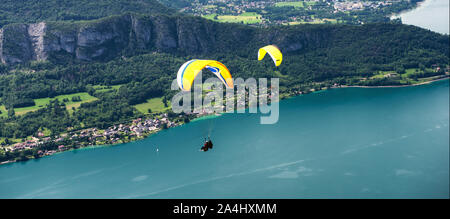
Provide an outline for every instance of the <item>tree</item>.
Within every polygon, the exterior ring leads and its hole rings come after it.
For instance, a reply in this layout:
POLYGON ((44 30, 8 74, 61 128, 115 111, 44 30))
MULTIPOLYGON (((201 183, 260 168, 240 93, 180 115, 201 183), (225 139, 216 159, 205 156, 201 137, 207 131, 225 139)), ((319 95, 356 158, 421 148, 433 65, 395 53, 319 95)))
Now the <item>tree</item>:
POLYGON ((33 150, 33 152, 32 156, 36 159, 40 157, 37 150, 33 150))
POLYGON ((164 107, 168 107, 167 98, 165 95, 162 100, 162 101, 164 105, 164 107))
POLYGON ((15 113, 14 108, 11 107, 8 111, 8 116, 9 118, 13 118, 15 115, 15 113))
POLYGON ((419 68, 421 71, 425 71, 425 66, 421 63, 419 63, 419 68))
POLYGON ((92 86, 93 85, 86 85, 86 90, 88 93, 88 94, 92 96, 93 94, 94 96, 95 90, 92 86))
POLYGON ((8 68, 5 64, 1 63, 0 64, 0 76, 2 74, 6 74, 8 72, 8 68))
POLYGON ((80 102, 81 101, 81 97, 79 96, 73 96, 72 98, 72 102, 80 102))

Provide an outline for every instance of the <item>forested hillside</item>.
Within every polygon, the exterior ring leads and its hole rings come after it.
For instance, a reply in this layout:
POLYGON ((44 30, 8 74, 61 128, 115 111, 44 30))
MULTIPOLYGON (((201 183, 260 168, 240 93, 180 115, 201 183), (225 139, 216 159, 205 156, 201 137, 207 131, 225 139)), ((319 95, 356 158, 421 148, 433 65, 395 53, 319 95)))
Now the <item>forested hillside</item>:
POLYGON ((69 0, 2 0, 0 3, 0 28, 5 25, 11 23, 33 23, 41 21, 67 21, 90 20, 113 15, 121 14, 126 12, 145 13, 172 13, 175 11, 168 8, 161 4, 156 0, 135 0, 131 1, 125 0, 75 0, 77 1, 69 0))

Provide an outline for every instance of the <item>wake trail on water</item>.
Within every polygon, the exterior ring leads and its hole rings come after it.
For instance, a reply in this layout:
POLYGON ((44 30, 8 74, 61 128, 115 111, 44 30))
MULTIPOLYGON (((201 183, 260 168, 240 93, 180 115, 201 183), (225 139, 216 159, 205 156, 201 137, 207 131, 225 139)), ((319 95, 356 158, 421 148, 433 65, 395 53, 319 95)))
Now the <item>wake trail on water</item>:
POLYGON ((224 176, 219 176, 205 179, 189 183, 179 185, 160 190, 144 194, 134 195, 123 197, 121 198, 137 198, 155 195, 166 192, 197 184, 209 182, 223 179, 228 178, 239 176, 254 174, 254 173, 266 171, 284 167, 290 166, 304 162, 311 159, 304 160, 306 159, 301 159, 303 160, 300 160, 274 165, 268 167, 256 169, 248 171, 236 173, 232 173, 224 176))
POLYGON ((417 135, 433 131, 434 130, 439 129, 442 127, 446 127, 449 125, 444 123, 443 124, 439 124, 437 125, 433 128, 429 128, 419 132, 412 133, 408 135, 403 135, 399 137, 389 139, 382 141, 374 142, 376 143, 364 144, 355 146, 351 146, 351 148, 341 152, 341 155, 343 155, 351 153, 370 148, 374 147, 378 147, 384 144, 393 142, 401 140, 417 135))
MULTIPOLYGON (((119 169, 129 165, 128 163, 125 164, 119 165, 114 167, 97 169, 98 170, 89 171, 73 176, 60 179, 52 183, 33 191, 23 195, 22 195, 16 198, 21 199, 26 199, 39 198, 47 195, 57 195, 58 191, 58 188, 62 189, 70 185, 70 183, 74 180, 80 179, 81 178, 88 177, 107 171, 111 171, 119 169)), ((64 191, 60 190, 60 194, 64 191)))

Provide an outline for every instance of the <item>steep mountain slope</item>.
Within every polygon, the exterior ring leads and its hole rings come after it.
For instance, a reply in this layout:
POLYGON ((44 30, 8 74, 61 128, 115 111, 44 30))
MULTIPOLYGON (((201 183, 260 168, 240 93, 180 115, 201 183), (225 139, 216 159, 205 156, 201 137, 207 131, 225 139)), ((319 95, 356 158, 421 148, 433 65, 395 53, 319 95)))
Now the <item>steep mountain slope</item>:
POLYGON ((43 22, 31 24, 10 24, 0 29, 0 62, 11 65, 37 60, 50 60, 55 63, 60 63, 68 60, 89 61, 107 61, 123 55, 129 56, 156 51, 181 55, 189 55, 229 53, 245 57, 254 52, 258 47, 268 44, 277 44, 284 53, 301 53, 320 48, 339 48, 343 50, 334 55, 339 56, 344 52, 348 56, 360 59, 365 58, 372 58, 371 62, 383 64, 383 56, 402 56, 412 50, 425 50, 434 51, 444 54, 448 54, 448 36, 441 35, 415 27, 396 24, 371 24, 360 26, 332 25, 307 25, 288 27, 275 27, 266 29, 254 28, 242 25, 217 23, 200 18, 188 16, 142 15, 130 13, 118 16, 113 16, 92 21, 74 22, 43 22), (358 48, 361 43, 372 50, 365 50, 358 48))

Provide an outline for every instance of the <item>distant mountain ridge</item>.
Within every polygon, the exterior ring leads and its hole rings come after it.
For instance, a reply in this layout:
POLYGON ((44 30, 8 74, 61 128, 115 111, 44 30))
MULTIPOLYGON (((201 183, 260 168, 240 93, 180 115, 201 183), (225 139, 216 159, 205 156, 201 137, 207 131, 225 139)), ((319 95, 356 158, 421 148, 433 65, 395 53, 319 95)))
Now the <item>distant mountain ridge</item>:
POLYGON ((284 34, 284 32, 277 32, 261 34, 265 31, 240 25, 220 24, 200 18, 188 16, 140 15, 128 13, 124 15, 108 17, 93 21, 68 23, 62 22, 43 22, 31 24, 15 24, 7 25, 0 30, 0 62, 11 65, 37 60, 57 59, 63 57, 85 61, 108 60, 120 55, 124 50, 141 51, 147 52, 151 51, 190 54, 206 54, 212 52, 230 52, 242 49, 251 42, 267 43, 272 42, 279 44, 286 51, 293 51, 303 48, 307 41, 321 40, 322 35, 312 32, 297 36, 284 34))
MULTIPOLYGON (((412 45, 417 49, 437 50, 448 55, 448 37, 415 27, 398 24, 369 24, 361 26, 337 25, 303 25, 287 27, 258 28, 250 27, 244 25, 219 23, 197 17, 181 15, 170 16, 161 14, 145 15, 128 13, 91 21, 69 22, 43 22, 31 24, 12 24, 4 26, 0 31, 0 62, 8 65, 12 65, 36 61, 50 60, 56 63, 66 60, 93 61, 106 61, 122 55, 132 56, 138 54, 153 52, 162 52, 183 55, 202 55, 214 53, 230 53, 245 56, 261 46, 268 44, 276 44, 286 53, 298 53, 307 49, 322 48, 339 45, 343 48, 365 41, 377 50, 388 52, 394 47, 406 52, 412 45), (443 47, 446 43, 447 48, 443 47)), ((363 51, 369 53, 374 51, 363 51)))

